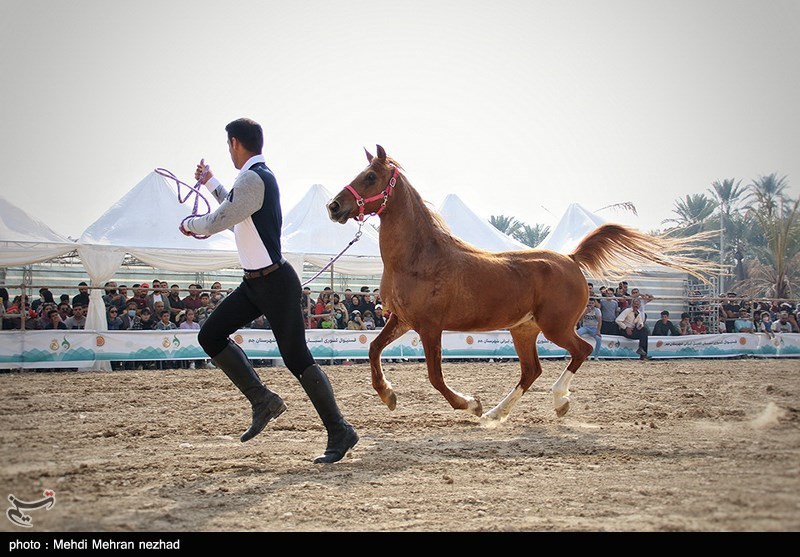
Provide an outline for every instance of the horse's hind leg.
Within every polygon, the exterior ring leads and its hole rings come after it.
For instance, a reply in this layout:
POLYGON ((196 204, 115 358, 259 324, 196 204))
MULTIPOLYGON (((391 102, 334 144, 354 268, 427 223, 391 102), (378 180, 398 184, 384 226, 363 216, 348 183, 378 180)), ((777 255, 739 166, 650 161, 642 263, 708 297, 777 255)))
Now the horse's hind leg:
POLYGON ((511 411, 523 395, 542 372, 541 364, 538 358, 536 347, 536 339, 540 331, 538 325, 533 321, 529 321, 509 329, 520 361, 521 373, 520 380, 513 390, 495 407, 480 418, 483 426, 495 425, 506 420, 511 411))
POLYGON ((569 386, 575 373, 592 352, 594 347, 580 337, 574 327, 548 330, 543 330, 547 339, 568 351, 571 356, 567 366, 552 387, 552 391, 554 399, 554 408, 557 416, 562 417, 568 412, 570 400, 569 386))
POLYGON ((441 367, 442 362, 441 341, 442 330, 433 332, 420 332, 420 336, 424 349, 428 371, 429 380, 433 387, 439 391, 455 410, 464 410, 477 416, 482 416, 482 407, 479 400, 470 396, 466 396, 451 389, 447 386, 444 380, 441 367))
POLYGON ((410 329, 409 325, 399 320, 394 313, 392 314, 381 331, 371 343, 369 349, 369 358, 372 381, 372 385, 380 398, 390 410, 396 409, 396 397, 391 384, 386 378, 383 372, 381 363, 380 356, 385 347, 401 336, 410 329))

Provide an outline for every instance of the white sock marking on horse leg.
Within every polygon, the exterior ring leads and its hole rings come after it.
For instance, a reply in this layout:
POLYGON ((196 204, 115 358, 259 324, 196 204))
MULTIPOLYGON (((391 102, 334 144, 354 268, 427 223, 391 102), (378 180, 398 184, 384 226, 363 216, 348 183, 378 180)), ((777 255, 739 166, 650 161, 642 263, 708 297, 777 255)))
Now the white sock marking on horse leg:
POLYGON ((524 393, 521 387, 517 386, 494 408, 481 416, 481 425, 487 427, 493 427, 505 421, 513 408, 518 402, 524 393))
POLYGON ((565 369, 551 388, 554 398, 554 408, 557 410, 565 405, 569 403, 569 394, 570 396, 569 386, 574 375, 572 371, 565 369))

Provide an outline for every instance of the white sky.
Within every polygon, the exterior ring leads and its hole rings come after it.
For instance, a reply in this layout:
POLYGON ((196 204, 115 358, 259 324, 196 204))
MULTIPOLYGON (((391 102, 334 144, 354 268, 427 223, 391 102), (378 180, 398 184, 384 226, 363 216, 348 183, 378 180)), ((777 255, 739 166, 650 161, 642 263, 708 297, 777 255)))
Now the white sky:
POLYGON ((569 204, 577 201, 593 211, 612 203, 633 202, 640 216, 604 210, 603 217, 651 231, 670 217, 676 198, 707 191, 713 181, 732 177, 745 183, 772 172, 788 176, 792 196, 800 191, 800 2, 796 0, 543 1, 539 0, 281 1, 213 1, 0 0, 0 194, 61 233, 75 237, 156 167, 165 167, 192 184, 194 164, 204 156, 222 182, 230 186, 236 173, 227 154, 225 124, 243 115, 259 121, 266 131, 265 157, 278 178, 285 213, 317 182, 335 193, 367 165, 363 150, 380 144, 404 166, 413 185, 436 207, 453 192, 482 217, 503 214, 530 224, 554 225, 569 204))

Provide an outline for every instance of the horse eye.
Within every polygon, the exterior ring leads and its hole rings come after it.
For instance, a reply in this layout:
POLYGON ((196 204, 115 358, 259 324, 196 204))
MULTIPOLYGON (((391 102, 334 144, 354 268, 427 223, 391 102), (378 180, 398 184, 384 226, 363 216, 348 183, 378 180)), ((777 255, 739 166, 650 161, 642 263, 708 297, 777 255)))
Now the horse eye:
POLYGON ((371 183, 376 181, 377 178, 375 173, 373 172, 367 173, 366 180, 371 183))

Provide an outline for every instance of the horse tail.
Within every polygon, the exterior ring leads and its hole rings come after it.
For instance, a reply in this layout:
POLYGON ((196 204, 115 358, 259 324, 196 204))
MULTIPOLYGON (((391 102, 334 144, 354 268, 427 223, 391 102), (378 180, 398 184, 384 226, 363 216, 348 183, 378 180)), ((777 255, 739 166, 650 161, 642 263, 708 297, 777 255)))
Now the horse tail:
POLYGON ((698 247, 697 242, 705 239, 708 234, 697 235, 692 238, 668 238, 664 236, 653 236, 625 226, 611 223, 602 225, 586 236, 569 256, 581 268, 602 276, 610 272, 621 271, 623 267, 630 267, 632 260, 641 259, 684 271, 707 283, 709 281, 702 275, 712 273, 715 269, 712 264, 684 254, 688 251, 707 251, 711 248, 698 247))

